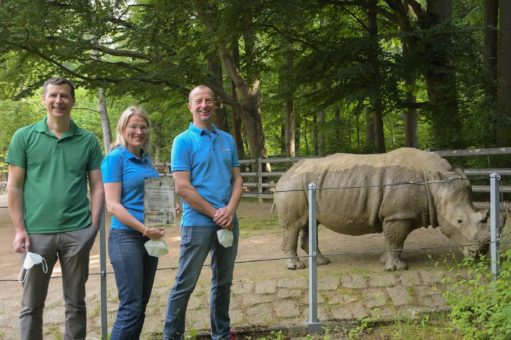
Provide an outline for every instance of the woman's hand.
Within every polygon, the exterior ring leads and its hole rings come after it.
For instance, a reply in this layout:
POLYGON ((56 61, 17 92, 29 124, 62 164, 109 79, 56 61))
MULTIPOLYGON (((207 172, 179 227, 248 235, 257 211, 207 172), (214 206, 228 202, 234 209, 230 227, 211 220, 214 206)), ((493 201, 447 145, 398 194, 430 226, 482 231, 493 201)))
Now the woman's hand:
POLYGON ((144 235, 152 240, 157 240, 162 238, 165 234, 165 228, 154 228, 148 227, 146 226, 147 229, 146 230, 144 233, 144 235))

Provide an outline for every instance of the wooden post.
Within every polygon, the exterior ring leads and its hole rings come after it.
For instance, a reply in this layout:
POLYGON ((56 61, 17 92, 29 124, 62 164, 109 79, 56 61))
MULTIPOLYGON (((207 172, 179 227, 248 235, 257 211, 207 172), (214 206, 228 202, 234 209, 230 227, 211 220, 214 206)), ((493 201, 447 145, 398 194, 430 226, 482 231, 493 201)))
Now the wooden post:
POLYGON ((258 158, 256 162, 257 166, 257 187, 258 193, 257 195, 259 203, 262 203, 263 199, 262 195, 263 191, 262 182, 263 184, 262 177, 262 159, 260 158, 258 158))

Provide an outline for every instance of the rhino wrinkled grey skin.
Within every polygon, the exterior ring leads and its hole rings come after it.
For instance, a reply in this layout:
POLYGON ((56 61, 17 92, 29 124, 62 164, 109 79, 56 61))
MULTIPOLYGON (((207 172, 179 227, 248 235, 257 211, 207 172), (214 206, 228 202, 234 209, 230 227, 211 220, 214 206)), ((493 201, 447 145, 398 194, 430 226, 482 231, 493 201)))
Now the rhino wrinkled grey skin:
MULTIPOLYGON (((276 208, 283 231, 282 249, 290 258, 287 269, 300 269, 306 266, 297 257, 298 238, 301 233, 301 248, 308 253, 308 183, 317 184, 317 222, 336 232, 351 235, 360 235, 372 233, 384 233, 386 251, 380 259, 386 270, 407 269, 407 264, 400 259, 405 239, 412 230, 422 227, 439 227, 442 232, 454 242, 461 246, 466 256, 472 256, 487 250, 490 237, 488 211, 480 211, 476 210, 471 199, 471 189, 469 181, 461 170, 453 168, 447 161, 436 154, 411 148, 401 148, 385 154, 366 155, 344 154, 335 154, 324 158, 303 160, 291 167, 278 181, 274 196, 276 208)), ((318 264, 327 264, 330 260, 323 256, 318 248, 318 264)))

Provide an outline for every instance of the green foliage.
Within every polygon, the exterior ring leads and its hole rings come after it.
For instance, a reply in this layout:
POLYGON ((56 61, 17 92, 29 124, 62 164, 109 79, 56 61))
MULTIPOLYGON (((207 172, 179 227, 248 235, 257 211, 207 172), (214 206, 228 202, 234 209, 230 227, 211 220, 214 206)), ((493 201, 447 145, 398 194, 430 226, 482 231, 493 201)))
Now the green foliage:
MULTIPOLYGON (((213 75, 208 63, 219 63, 217 46, 222 45, 231 53, 236 45, 240 48, 237 67, 248 86, 260 79, 263 128, 269 155, 283 155, 284 151, 287 100, 292 98, 297 125, 297 154, 302 156, 340 152, 374 152, 369 135, 375 99, 382 101, 385 142, 388 150, 403 146, 405 142, 406 95, 409 90, 422 105, 417 109, 419 148, 431 148, 438 144, 431 119, 435 113, 428 109, 428 95, 424 75, 436 55, 452 57, 452 64, 445 65, 456 77, 456 94, 461 126, 449 131, 445 147, 457 136, 463 136, 463 147, 479 147, 494 146, 491 125, 495 109, 492 98, 487 96, 488 78, 483 63, 484 6, 473 0, 453 1, 452 19, 448 24, 425 28, 420 16, 404 13, 410 25, 405 33, 397 23, 398 11, 386 1, 376 1, 378 35, 368 33, 368 3, 357 1, 327 1, 289 0, 259 1, 217 0, 207 2, 179 0, 171 1, 151 0, 81 1, 5 0, 0 7, 0 99, 30 98, 49 76, 64 75, 71 78, 91 95, 78 105, 84 110, 73 114, 78 123, 101 137, 101 128, 96 113, 95 90, 100 87, 106 90, 111 126, 115 127, 118 115, 129 104, 142 104, 150 114, 153 130, 153 153, 157 161, 168 161, 171 140, 188 125, 190 117, 184 104, 188 90, 198 83, 211 83, 213 75), (403 42, 407 38, 413 40, 414 50, 404 53, 403 42), (408 75, 415 79, 414 84, 403 85, 408 75), (208 7, 204 17, 197 8, 208 7)), ((232 114, 231 80, 224 65, 222 83, 216 90, 232 114)), ((0 154, 7 144, 0 139, 0 154)), ((426 1, 420 1, 422 9, 426 10, 426 1)), ((449 112, 443 121, 450 122, 449 112)), ((244 126, 245 132, 254 126, 244 126)))
POLYGON ((350 330, 349 330, 347 335, 348 339, 356 339, 360 338, 363 334, 366 334, 372 331, 374 327, 374 320, 370 318, 363 318, 357 326, 350 330))
POLYGON ((511 280, 511 249, 501 257, 500 275, 497 280, 493 280, 489 266, 489 260, 485 258, 478 262, 468 259, 453 270, 455 274, 453 278, 447 279, 444 282, 452 288, 444 294, 451 309, 450 316, 454 325, 469 339, 509 339, 511 335, 511 292, 509 284, 511 280))
POLYGON ((37 99, 34 98, 23 101, 14 102, 7 100, 0 100, 0 106, 3 108, 0 111, 0 121, 2 121, 2 132, 0 135, 0 173, 7 171, 7 164, 4 162, 12 136, 16 130, 23 126, 33 123, 41 118, 42 114, 40 110, 43 107, 38 107, 39 103, 36 103, 37 99))

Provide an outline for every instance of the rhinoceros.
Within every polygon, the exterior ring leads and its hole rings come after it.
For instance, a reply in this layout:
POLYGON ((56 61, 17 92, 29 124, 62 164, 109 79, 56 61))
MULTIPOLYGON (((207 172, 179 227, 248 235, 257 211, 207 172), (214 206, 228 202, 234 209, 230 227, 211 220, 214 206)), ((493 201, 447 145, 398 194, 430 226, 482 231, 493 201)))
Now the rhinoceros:
MULTIPOLYGON (((306 267, 297 256, 298 237, 302 233, 301 246, 308 254, 308 203, 307 190, 309 182, 317 185, 317 223, 339 233, 351 235, 360 235, 372 233, 384 233, 386 251, 380 259, 386 270, 408 269, 407 265, 400 257, 405 239, 412 230, 422 227, 437 227, 454 242, 462 247, 464 254, 472 256, 487 249, 490 237, 488 211, 476 211, 471 198, 471 188, 468 179, 460 169, 453 168, 450 163, 437 154, 412 148, 402 148, 383 154, 361 155, 339 153, 322 158, 301 160, 283 174, 275 188, 274 200, 280 223, 283 229, 282 250, 289 256, 288 269, 300 269, 306 267)), ((318 264, 326 264, 330 261, 317 249, 318 264)))

